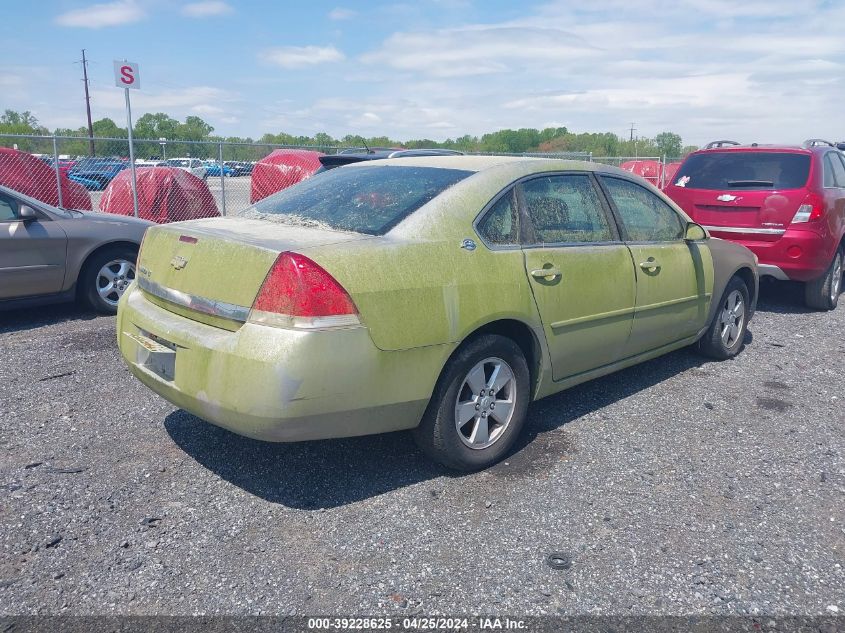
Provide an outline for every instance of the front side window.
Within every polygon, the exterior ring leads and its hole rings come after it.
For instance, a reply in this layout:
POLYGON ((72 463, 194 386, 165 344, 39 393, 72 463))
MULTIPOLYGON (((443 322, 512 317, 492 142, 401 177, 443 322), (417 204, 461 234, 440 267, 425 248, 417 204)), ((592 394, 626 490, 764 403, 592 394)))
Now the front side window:
POLYGON ((523 183, 522 188, 527 213, 533 227, 535 241, 539 243, 584 243, 607 242, 613 240, 613 234, 597 193, 588 174, 546 176, 532 179, 523 183))
POLYGON ((626 180, 602 176, 602 180, 617 210, 629 241, 640 242, 652 242, 675 241, 683 238, 685 230, 685 223, 675 211, 655 194, 641 186, 626 180))
POLYGON ((7 221, 12 221, 17 219, 17 210, 18 206, 16 202, 11 198, 0 193, 0 222, 7 221))
POLYGON ((311 226, 376 235, 383 235, 401 221, 450 187, 474 173, 465 170, 410 166, 365 165, 334 169, 326 172, 315 178, 310 178, 264 199, 240 212, 242 216, 304 226, 311 226))
POLYGON ((514 201, 513 189, 503 195, 488 211, 478 223, 477 228, 478 232, 490 245, 517 245, 519 241, 519 230, 518 215, 514 201))

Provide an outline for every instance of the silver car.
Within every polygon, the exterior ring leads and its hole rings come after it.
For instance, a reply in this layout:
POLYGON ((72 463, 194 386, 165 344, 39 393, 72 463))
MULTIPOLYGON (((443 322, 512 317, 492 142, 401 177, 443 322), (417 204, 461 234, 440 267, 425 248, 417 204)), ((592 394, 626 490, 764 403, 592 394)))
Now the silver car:
POLYGON ((78 300, 103 313, 116 313, 118 299, 135 276, 135 262, 144 233, 151 222, 130 217, 59 209, 0 185, 0 309, 78 300))

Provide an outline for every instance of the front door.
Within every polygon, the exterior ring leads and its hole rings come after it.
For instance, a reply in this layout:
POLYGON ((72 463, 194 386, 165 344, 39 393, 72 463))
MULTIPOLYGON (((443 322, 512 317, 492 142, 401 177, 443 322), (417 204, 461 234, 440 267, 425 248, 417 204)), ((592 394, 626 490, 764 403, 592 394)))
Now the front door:
POLYGON ((18 217, 19 202, 13 197, 0 193, 0 299, 14 298, 56 293, 62 289, 65 274, 67 243, 67 236, 58 223, 39 211, 39 218, 25 222, 18 217))
POLYGON ((620 359, 631 331, 635 298, 635 275, 629 251, 620 239, 608 210, 604 206, 590 174, 545 175, 525 181, 517 189, 525 221, 523 243, 526 271, 544 328, 550 352, 554 379, 559 380, 609 364, 620 359))
POLYGON ((704 327, 707 317, 713 280, 713 269, 710 251, 705 242, 688 242, 684 240, 687 221, 656 194, 645 187, 626 179, 602 175, 600 179, 619 218, 623 235, 633 258, 637 281, 636 308, 632 332, 625 353, 626 357, 656 349, 694 335, 704 327))

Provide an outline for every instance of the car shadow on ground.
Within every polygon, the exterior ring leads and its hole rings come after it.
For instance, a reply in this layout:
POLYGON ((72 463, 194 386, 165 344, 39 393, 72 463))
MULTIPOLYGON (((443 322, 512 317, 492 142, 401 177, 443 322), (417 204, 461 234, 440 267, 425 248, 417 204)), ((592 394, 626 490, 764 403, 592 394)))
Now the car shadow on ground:
MULTIPOLYGON (((331 508, 367 499, 396 489, 443 476, 463 477, 436 464, 417 450, 409 432, 400 432, 365 437, 284 444, 262 442, 242 437, 205 422, 182 410, 169 414, 164 422, 166 430, 177 445, 201 465, 227 481, 267 501, 301 509, 331 508)), ((533 477, 540 470, 551 468, 558 461, 572 456, 578 450, 563 427, 570 422, 650 387, 672 376, 708 362, 703 357, 685 349, 579 386, 535 403, 530 407, 527 427, 508 458, 489 470, 496 476, 533 477)))
POLYGON ((802 283, 761 279, 757 311, 781 314, 804 314, 816 311, 805 306, 804 299, 804 287, 802 283))
POLYGON ((48 325, 74 320, 93 320, 102 315, 73 303, 63 303, 42 306, 21 308, 0 311, 0 333, 5 333, 28 330, 48 325))

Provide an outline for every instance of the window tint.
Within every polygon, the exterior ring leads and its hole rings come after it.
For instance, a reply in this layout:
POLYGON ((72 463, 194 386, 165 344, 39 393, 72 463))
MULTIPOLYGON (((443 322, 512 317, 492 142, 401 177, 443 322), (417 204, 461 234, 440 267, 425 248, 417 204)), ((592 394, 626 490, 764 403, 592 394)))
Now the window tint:
POLYGON ((689 155, 673 178, 672 183, 678 186, 695 189, 716 190, 745 190, 794 189, 804 187, 808 180, 810 165, 810 155, 796 153, 753 151, 749 152, 725 151, 689 155))
POLYGON ((824 180, 825 180, 824 187, 840 187, 845 188, 845 165, 842 160, 842 156, 834 152, 828 152, 825 157, 824 180), (830 179, 830 184, 827 183, 830 179))
POLYGON ((672 241, 682 239, 685 231, 685 224, 677 213, 656 195, 643 187, 629 181, 613 178, 601 177, 617 209, 629 241, 672 241))
POLYGON ((488 242, 495 245, 515 245, 519 243, 518 217, 514 203, 513 189, 500 198, 489 210, 477 225, 478 233, 488 242))
POLYGON ((377 235, 384 234, 396 224, 454 184, 474 173, 470 171, 427 167, 365 165, 330 170, 315 178, 310 178, 269 197, 242 211, 239 215, 304 226, 314 226, 377 235))
POLYGON ((588 175, 572 175, 550 176, 532 179, 522 184, 526 209, 531 220, 537 243, 584 243, 613 241, 613 235, 597 193, 588 175))
POLYGON ((0 221, 6 221, 15 220, 17 217, 17 203, 12 199, 4 195, 0 194, 0 221))

